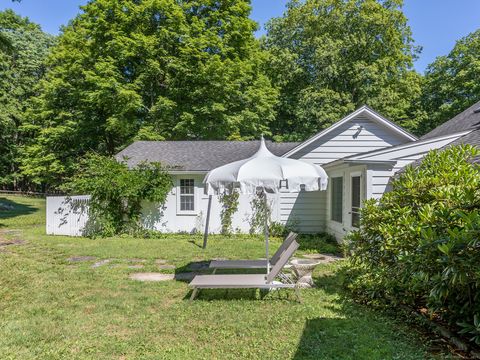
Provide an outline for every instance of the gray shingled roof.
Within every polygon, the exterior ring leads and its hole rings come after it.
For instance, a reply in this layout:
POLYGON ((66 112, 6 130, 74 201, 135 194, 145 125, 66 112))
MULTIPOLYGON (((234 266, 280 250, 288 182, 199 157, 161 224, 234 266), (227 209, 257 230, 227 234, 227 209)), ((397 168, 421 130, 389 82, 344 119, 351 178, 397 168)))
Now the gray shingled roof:
POLYGON ((480 112, 476 112, 476 110, 480 109, 480 101, 479 101, 467 109, 423 136, 421 139, 433 138, 434 137, 451 134, 468 130, 471 130, 480 128, 480 112))
MULTIPOLYGON (((121 160, 126 157, 127 163, 130 168, 134 167, 143 161, 152 162, 159 162, 165 165, 174 167, 178 170, 187 171, 207 171, 234 161, 245 159, 253 155, 259 148, 259 141, 137 141, 132 144, 116 155, 117 160, 121 160)), ((267 148, 275 155, 281 156, 300 144, 291 142, 278 143, 274 143, 270 141, 266 141, 267 148)))

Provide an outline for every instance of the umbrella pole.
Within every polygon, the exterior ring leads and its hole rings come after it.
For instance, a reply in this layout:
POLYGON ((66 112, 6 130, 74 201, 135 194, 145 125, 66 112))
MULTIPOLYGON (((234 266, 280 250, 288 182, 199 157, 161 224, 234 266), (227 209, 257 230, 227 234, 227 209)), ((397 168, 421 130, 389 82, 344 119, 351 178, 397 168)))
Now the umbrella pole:
POLYGON ((267 269, 267 273, 268 275, 270 271, 269 254, 269 239, 268 218, 268 208, 267 195, 265 191, 263 192, 264 200, 264 218, 265 216, 264 223, 264 230, 266 246, 266 255, 267 269))
POLYGON ((209 195, 208 202, 207 212, 205 228, 204 234, 203 245, 203 249, 205 249, 207 245, 207 241, 209 232, 209 228, 210 216, 212 199, 212 195, 209 195))

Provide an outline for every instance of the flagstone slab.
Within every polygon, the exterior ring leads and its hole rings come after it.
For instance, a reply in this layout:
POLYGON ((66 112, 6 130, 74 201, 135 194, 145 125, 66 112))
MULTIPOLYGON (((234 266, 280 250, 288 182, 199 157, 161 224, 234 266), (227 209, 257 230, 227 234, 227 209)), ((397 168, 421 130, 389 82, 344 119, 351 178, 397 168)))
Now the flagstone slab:
POLYGON ((173 265, 166 264, 162 265, 158 265, 158 268, 164 270, 171 270, 175 269, 175 266, 173 265))
POLYGON ((174 278, 174 274, 153 273, 135 273, 130 275, 130 279, 134 280, 147 282, 150 281, 164 281, 173 280, 174 278))
POLYGON ((96 257, 92 256, 75 256, 67 259, 68 261, 73 262, 84 262, 89 261, 96 260, 96 257))
POLYGON ((111 262, 111 259, 103 259, 105 260, 101 260, 97 262, 92 265, 92 268, 97 268, 107 264, 111 262))
POLYGON ((156 259, 155 262, 155 264, 160 265, 164 265, 168 263, 168 261, 163 259, 156 259))
POLYGON ((140 264, 134 264, 136 265, 131 265, 127 267, 130 269, 140 269, 144 268, 144 265, 140 264))

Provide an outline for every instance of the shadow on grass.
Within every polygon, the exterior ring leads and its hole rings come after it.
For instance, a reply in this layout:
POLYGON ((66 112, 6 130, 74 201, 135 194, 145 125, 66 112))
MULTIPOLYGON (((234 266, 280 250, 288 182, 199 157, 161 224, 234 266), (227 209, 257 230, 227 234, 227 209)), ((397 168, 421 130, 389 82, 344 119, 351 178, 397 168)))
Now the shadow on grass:
POLYGON ((336 359, 357 359, 360 353, 368 349, 369 343, 367 337, 376 335, 371 333, 371 327, 354 318, 316 318, 306 320, 302 335, 295 354, 292 359, 296 360, 317 359, 326 359, 334 355, 336 359), (356 334, 363 334, 360 336, 353 336, 356 334))
MULTIPOLYGON (((37 211, 37 208, 29 205, 21 204, 3 197, 0 197, 0 221, 6 219, 13 218, 18 216, 27 215, 31 214, 37 211)), ((0 222, 0 227, 6 226, 0 222)))
POLYGON ((328 234, 300 234, 296 240, 299 244, 299 250, 305 252, 326 253, 338 255, 342 253, 340 246, 332 235, 328 234))

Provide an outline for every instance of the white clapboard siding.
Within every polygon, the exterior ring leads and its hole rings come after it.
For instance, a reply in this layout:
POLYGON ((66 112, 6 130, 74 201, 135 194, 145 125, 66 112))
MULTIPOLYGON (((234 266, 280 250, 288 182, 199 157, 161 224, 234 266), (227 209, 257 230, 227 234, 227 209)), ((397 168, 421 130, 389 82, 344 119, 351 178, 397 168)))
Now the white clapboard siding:
POLYGON ((415 161, 424 157, 429 151, 442 148, 454 141, 465 133, 458 133, 437 138, 422 140, 382 151, 363 156, 358 156, 359 159, 366 160, 396 161, 395 165, 390 170, 380 169, 374 165, 371 166, 370 174, 371 184, 371 197, 379 199, 386 191, 390 190, 390 182, 392 177, 401 169, 415 161))
MULTIPOLYGON (((380 122, 372 120, 366 114, 359 114, 330 132, 314 141, 299 151, 290 155, 290 157, 319 165, 323 165, 345 157, 404 143, 409 140, 387 127, 380 122)), ((325 231, 327 223, 327 191, 314 193, 288 194, 280 194, 280 221, 285 224, 297 224, 298 231, 309 233, 325 231)))
POLYGON ((50 235, 59 235, 82 236, 88 221, 88 205, 90 197, 91 196, 86 195, 82 196, 73 196, 69 197, 61 196, 48 196, 46 200, 46 233, 50 235))
POLYGON ((407 141, 404 137, 390 130, 380 123, 370 119, 365 115, 361 114, 338 127, 327 134, 291 155, 290 157, 308 161, 320 165, 322 165, 344 157, 401 144, 407 141))

